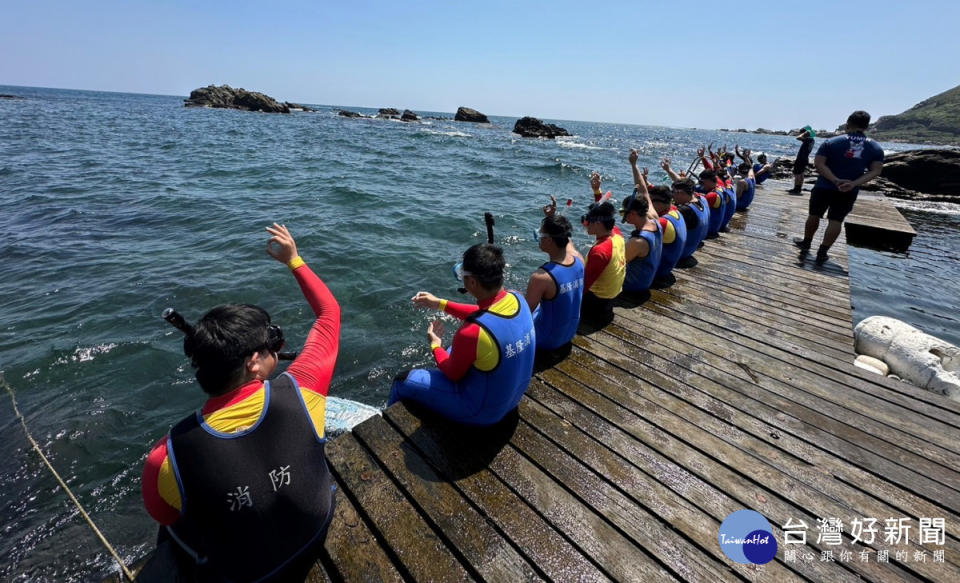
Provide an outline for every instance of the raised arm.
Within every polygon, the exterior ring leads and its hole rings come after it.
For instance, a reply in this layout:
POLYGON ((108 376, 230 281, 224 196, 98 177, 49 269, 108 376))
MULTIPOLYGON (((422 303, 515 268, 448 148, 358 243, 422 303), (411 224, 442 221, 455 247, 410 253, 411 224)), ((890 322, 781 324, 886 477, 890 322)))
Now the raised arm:
POLYGON ((661 168, 670 176, 671 180, 675 182, 682 180, 683 178, 672 169, 671 164, 669 158, 663 158, 660 164, 661 168))

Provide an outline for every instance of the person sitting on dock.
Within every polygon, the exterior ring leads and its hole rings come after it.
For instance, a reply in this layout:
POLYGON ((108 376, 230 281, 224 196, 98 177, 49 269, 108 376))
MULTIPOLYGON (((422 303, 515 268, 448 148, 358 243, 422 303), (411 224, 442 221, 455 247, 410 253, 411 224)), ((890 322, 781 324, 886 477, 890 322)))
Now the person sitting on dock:
POLYGON ((659 223, 663 234, 661 258, 652 287, 657 288, 670 287, 675 281, 672 271, 685 249, 687 236, 687 231, 685 222, 678 210, 672 203, 672 196, 670 188, 665 186, 655 186, 650 189, 649 194, 650 203, 659 217, 659 223))
MULTIPOLYGON (((649 291, 660 263, 663 237, 657 214, 650 203, 649 196, 645 181, 640 180, 632 195, 624 199, 621 212, 623 221, 635 227, 625 245, 626 272, 623 287, 623 295, 633 303, 641 303, 649 297, 649 291)), ((631 163, 635 165, 635 149, 631 154, 631 163)))
POLYGON ((589 234, 595 236, 595 242, 588 253, 585 264, 584 292, 581 309, 581 322, 586 323, 589 328, 599 328, 613 320, 613 299, 621 293, 625 274, 624 239, 616 228, 615 210, 611 202, 598 203, 591 204, 587 213, 581 219, 589 234))
POLYGON ((700 181, 696 189, 706 199, 710 212, 710 219, 706 239, 713 239, 719 237, 720 227, 722 223, 726 212, 725 203, 725 197, 722 190, 719 186, 716 173, 712 170, 704 170, 699 175, 700 181))
POLYGON ((736 211, 746 211, 749 207, 755 197, 756 185, 755 175, 749 162, 743 162, 737 168, 737 173, 734 178, 734 185, 737 203, 736 211))
POLYGON ((721 167, 716 171, 717 177, 717 182, 724 197, 724 215, 720 227, 720 232, 729 232, 729 223, 732 219, 737 209, 737 198, 734 186, 733 177, 728 173, 726 169, 721 167))
MULTIPOLYGON (((676 208, 684 219, 687 232, 687 241, 676 266, 680 268, 690 268, 696 266, 698 262, 694 255, 706 237, 710 220, 710 210, 707 200, 700 194, 695 192, 695 186, 692 180, 682 179, 675 181, 672 185, 672 193, 676 208)), ((670 160, 665 160, 668 166, 670 160)))
POLYGON ((536 332, 536 350, 541 351, 552 351, 569 344, 576 332, 579 322, 585 270, 583 260, 571 244, 572 226, 566 217, 556 214, 554 202, 553 213, 546 209, 547 214, 537 232, 540 249, 548 255, 549 261, 540 266, 530 277, 525 297, 532 314, 536 332))
POLYGON ((757 157, 757 162, 752 164, 756 182, 759 185, 772 176, 773 164, 768 162, 767 154, 761 152, 757 157))
POLYGON ((300 354, 284 373, 268 381, 276 368, 284 336, 263 309, 253 305, 225 305, 211 309, 194 327, 181 322, 185 334, 184 351, 191 360, 201 389, 209 396, 203 406, 176 425, 149 452, 142 475, 142 492, 147 512, 162 525, 153 562, 148 562, 147 572, 161 571, 160 580, 174 580, 177 569, 189 580, 303 580, 314 564, 334 512, 333 484, 324 453, 325 403, 339 347, 340 308, 334 296, 298 254, 294 239, 285 226, 274 223, 266 251, 276 260, 289 266, 316 318, 300 354))
POLYGON ((870 123, 870 115, 864 111, 855 111, 848 118, 846 124, 846 134, 828 139, 819 148, 815 157, 815 164, 819 176, 811 192, 809 211, 803 239, 795 238, 794 243, 807 254, 825 211, 829 222, 816 256, 816 263, 821 264, 828 260, 828 251, 839 235, 846 215, 852 210, 861 186, 880 175, 883 168, 884 153, 882 147, 864 134, 870 123))
POLYGON ((438 369, 415 369, 398 374, 393 384, 388 405, 404 400, 417 402, 451 420, 468 425, 485 426, 496 424, 518 405, 532 378, 536 346, 536 334, 533 319, 526 300, 517 292, 505 290, 503 286, 504 259, 502 249, 496 245, 484 243, 471 246, 463 255, 460 277, 467 292, 478 300, 477 304, 454 303, 424 291, 419 292, 411 299, 416 306, 442 311, 464 322, 455 334, 450 351, 442 347, 444 327, 438 319, 428 326, 427 336, 438 369))

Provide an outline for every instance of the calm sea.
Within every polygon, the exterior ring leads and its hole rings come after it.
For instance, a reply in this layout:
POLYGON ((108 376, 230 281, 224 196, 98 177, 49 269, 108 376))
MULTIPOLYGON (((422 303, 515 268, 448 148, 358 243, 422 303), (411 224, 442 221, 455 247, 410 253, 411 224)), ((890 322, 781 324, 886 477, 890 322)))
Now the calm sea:
MULTIPOLYGON (((496 238, 507 249, 510 285, 522 289, 530 272, 544 260, 531 237, 548 194, 576 201, 570 214, 578 217, 590 198, 588 180, 593 169, 606 175, 605 187, 623 196, 632 182, 626 156, 636 146, 657 180, 665 178, 655 163, 664 155, 685 169, 696 144, 714 141, 792 157, 797 147, 791 138, 645 126, 557 121, 576 136, 555 141, 524 140, 510 132, 515 118, 492 117, 490 126, 435 120, 414 123, 337 117, 333 107, 288 116, 183 107, 181 97, 71 91, 0 86, 0 92, 27 98, 0 101, 0 368, 15 391, 33 433, 103 530, 129 561, 150 549, 156 528, 141 507, 139 478, 146 451, 176 421, 204 400, 182 351, 181 337, 159 318, 164 308, 172 305, 192 321, 220 302, 250 302, 265 306, 293 344, 303 340, 313 318, 292 276, 265 254, 265 226, 276 220, 289 226, 305 259, 333 290, 343 307, 341 349, 331 394, 383 406, 395 371, 428 362, 424 333, 430 314, 413 309, 408 299, 421 288, 448 297, 457 297, 450 268, 466 247, 484 239, 483 212, 496 216, 496 238)), ((0 401, 0 580, 95 580, 114 566, 27 444, 4 393, 0 401)), ((879 313, 899 317, 960 344, 960 207, 911 205, 903 211, 919 233, 908 257, 850 250, 856 319, 879 313)))

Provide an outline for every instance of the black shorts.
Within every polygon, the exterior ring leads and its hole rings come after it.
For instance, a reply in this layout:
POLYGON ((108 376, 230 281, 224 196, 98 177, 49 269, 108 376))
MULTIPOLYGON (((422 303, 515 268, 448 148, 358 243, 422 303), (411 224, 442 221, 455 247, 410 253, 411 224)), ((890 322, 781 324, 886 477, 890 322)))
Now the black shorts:
POLYGON ((857 191, 846 192, 818 187, 814 187, 811 191, 809 203, 809 214, 822 218, 826 211, 828 220, 842 221, 852 209, 857 198, 857 191))
POLYGON ((792 172, 796 175, 803 174, 805 170, 809 163, 809 156, 798 156, 794 163, 792 172))

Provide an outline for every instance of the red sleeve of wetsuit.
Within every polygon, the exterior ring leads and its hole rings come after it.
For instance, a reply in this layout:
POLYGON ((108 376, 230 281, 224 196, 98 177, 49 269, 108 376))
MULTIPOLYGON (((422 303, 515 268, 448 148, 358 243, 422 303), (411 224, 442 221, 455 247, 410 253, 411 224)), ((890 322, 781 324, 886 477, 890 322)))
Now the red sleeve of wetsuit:
POLYGON ((308 335, 301 352, 289 367, 288 371, 302 387, 322 395, 327 395, 335 366, 339 345, 341 311, 338 302, 323 281, 305 264, 292 271, 305 297, 316 315, 316 319, 308 335))
POLYGON ((705 194, 705 199, 706 198, 710 207, 713 208, 718 196, 717 192, 713 191, 705 194))
POLYGON ((476 312, 479 308, 476 304, 468 304, 448 301, 443 309, 444 312, 461 320, 465 319, 472 314, 476 312))
POLYGON ((706 156, 702 157, 702 162, 705 168, 709 170, 713 170, 714 166, 711 160, 710 160, 706 156))
POLYGON ((167 450, 166 446, 167 436, 163 436, 152 448, 145 463, 141 480, 142 495, 145 507, 152 518, 162 525, 172 525, 180 518, 179 510, 169 505, 160 495, 158 488, 158 481, 160 468, 167 455, 167 450))
POLYGON ((584 281, 584 290, 589 291, 592 286, 604 271, 612 257, 612 242, 610 238, 605 241, 595 245, 591 248, 588 254, 585 270, 584 281))
POLYGON ((451 349, 452 355, 440 346, 433 350, 438 367, 451 381, 457 381, 464 377, 477 358, 477 350, 480 328, 477 324, 469 323, 461 327, 455 335, 451 349))

